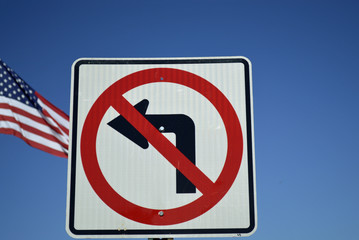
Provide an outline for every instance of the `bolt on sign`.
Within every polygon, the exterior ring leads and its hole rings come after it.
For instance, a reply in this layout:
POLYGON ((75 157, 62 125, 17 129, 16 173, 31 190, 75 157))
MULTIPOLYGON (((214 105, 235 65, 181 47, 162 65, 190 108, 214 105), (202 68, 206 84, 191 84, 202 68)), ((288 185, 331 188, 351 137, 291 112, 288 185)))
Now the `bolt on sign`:
POLYGON ((256 206, 251 63, 245 57, 217 57, 213 58, 121 59, 80 59, 74 62, 72 70, 71 112, 71 134, 68 177, 67 219, 66 228, 70 236, 78 238, 130 238, 219 237, 248 236, 256 230, 256 206))

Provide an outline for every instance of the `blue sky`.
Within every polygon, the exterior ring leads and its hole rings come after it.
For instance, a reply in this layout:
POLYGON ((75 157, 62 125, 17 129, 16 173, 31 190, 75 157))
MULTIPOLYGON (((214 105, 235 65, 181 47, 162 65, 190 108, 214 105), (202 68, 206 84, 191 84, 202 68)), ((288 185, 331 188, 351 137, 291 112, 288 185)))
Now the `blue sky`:
MULTIPOLYGON (((200 1, 36 1, 1 0, 0 57, 30 85, 55 105, 69 114, 70 104, 71 64, 80 57, 181 57, 244 56, 251 59, 253 75, 254 116, 258 210, 258 230, 248 239, 356 239, 357 235, 359 207, 358 175, 359 163, 359 114, 357 105, 359 101, 359 79, 357 71, 359 51, 359 4, 355 1, 250 1, 246 0, 200 1)), ((70 239, 65 230, 67 179, 67 160, 53 156, 30 147, 17 137, 0 134, 1 152, 0 183, 0 227, 2 239, 70 239)))

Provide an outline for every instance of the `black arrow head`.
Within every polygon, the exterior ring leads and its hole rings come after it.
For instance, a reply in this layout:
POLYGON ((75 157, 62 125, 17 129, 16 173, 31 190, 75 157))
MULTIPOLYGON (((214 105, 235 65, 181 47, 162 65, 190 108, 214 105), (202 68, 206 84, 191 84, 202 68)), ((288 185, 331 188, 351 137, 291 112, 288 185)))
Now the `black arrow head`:
MULTIPOLYGON (((120 115, 108 123, 108 125, 135 143, 139 146, 144 149, 146 149, 150 146, 146 138, 123 117, 120 115)), ((134 107, 135 107, 144 117, 149 104, 149 101, 146 99, 145 99, 135 105, 134 107)))

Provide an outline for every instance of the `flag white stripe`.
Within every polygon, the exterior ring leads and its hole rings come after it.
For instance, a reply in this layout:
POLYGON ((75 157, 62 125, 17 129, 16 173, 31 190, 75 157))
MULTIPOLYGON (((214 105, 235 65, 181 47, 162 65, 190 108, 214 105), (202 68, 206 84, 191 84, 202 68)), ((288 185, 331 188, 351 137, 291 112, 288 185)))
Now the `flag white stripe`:
POLYGON ((69 139, 69 137, 58 125, 52 118, 45 116, 42 112, 40 116, 41 117, 48 123, 48 124, 53 126, 57 128, 56 129, 61 133, 54 132, 57 134, 61 135, 65 138, 67 143, 68 143, 69 139))
MULTIPOLYGON (((65 137, 66 141, 67 145, 70 137, 65 133, 61 129, 54 121, 54 120, 50 118, 40 114, 40 112, 36 109, 20 102, 12 99, 1 96, 0 97, 0 103, 6 103, 10 105, 18 108, 27 112, 32 115, 42 118, 52 126, 59 130, 60 131, 62 136, 65 137)), ((51 129, 50 127, 47 128, 51 129)))
POLYGON ((52 118, 47 116, 43 113, 40 113, 43 115, 41 115, 44 120, 51 125, 55 127, 56 127, 56 128, 61 134, 62 135, 67 139, 68 142, 69 138, 68 134, 64 132, 61 128, 52 118))
POLYGON ((38 110, 34 108, 20 102, 16 100, 9 98, 1 96, 0 97, 0 103, 6 103, 12 106, 14 106, 27 112, 33 115, 38 115, 38 110))
POLYGON ((59 143, 49 140, 38 135, 27 131, 23 129, 17 124, 12 122, 4 121, 0 121, 0 128, 5 128, 12 129, 18 132, 27 139, 31 140, 40 144, 48 147, 55 150, 68 153, 67 152, 67 149, 61 146, 59 143))
POLYGON ((63 126, 67 129, 69 129, 69 121, 65 119, 57 113, 49 106, 48 106, 38 98, 38 102, 42 108, 46 109, 46 110, 51 116, 54 120, 63 126))
MULTIPOLYGON (((64 135, 59 134, 46 125, 42 124, 27 117, 20 114, 18 114, 14 112, 9 109, 0 109, 0 115, 11 117, 14 117, 17 121, 32 127, 39 130, 39 131, 52 135, 65 144, 68 145, 68 138, 65 138, 64 135)), ((41 117, 39 113, 36 114, 38 115, 36 116, 41 117)))

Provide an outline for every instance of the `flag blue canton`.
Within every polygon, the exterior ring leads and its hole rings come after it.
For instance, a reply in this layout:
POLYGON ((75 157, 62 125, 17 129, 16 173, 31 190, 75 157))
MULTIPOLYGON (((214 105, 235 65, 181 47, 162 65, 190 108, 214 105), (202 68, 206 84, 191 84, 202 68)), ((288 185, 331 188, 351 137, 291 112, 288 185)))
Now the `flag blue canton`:
POLYGON ((34 107, 41 110, 41 106, 37 102, 37 97, 35 94, 35 90, 33 89, 25 82, 10 68, 0 59, 0 96, 2 96, 16 100, 21 102, 32 107, 34 107))

